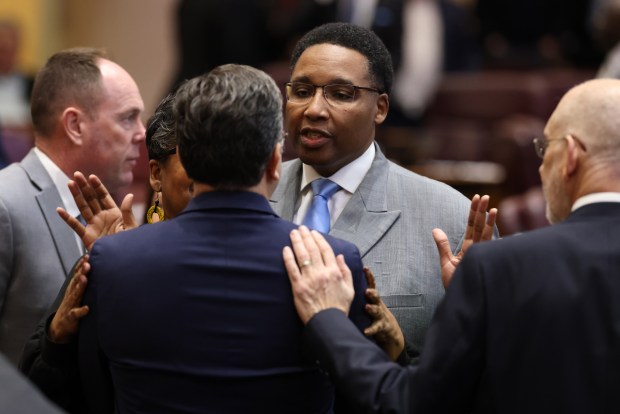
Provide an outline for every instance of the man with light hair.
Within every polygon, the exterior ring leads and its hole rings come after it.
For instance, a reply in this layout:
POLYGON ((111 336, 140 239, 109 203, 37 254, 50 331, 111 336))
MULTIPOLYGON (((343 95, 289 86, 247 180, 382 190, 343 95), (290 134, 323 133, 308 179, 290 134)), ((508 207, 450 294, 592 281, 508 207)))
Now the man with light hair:
POLYGON ((36 76, 31 99, 31 113, 35 137, 35 146, 20 163, 13 164, 0 171, 0 349, 13 363, 17 363, 24 343, 48 309, 77 259, 85 252, 79 239, 58 215, 55 209, 62 207, 75 217, 79 211, 67 186, 68 181, 75 171, 98 175, 111 192, 132 183, 134 168, 139 156, 139 148, 145 138, 145 129, 141 119, 144 105, 135 81, 122 67, 106 58, 102 50, 85 48, 65 50, 54 54, 36 76))

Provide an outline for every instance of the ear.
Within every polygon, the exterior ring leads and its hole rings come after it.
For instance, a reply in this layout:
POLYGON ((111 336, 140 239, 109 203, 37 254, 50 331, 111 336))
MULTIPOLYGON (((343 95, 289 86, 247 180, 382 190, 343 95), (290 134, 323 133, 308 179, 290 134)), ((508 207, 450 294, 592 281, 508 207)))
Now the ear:
POLYGON ((79 146, 84 145, 83 139, 84 125, 83 123, 85 115, 82 111, 74 107, 67 107, 63 112, 61 116, 61 120, 62 126, 66 134, 74 144, 79 146))
POLYGON ((266 168, 265 175, 268 181, 277 182, 279 181, 281 172, 282 157, 283 147, 283 143, 277 143, 267 164, 266 168))
POLYGON ((161 192, 161 165, 159 161, 155 160, 149 160, 149 167, 150 171, 149 182, 152 188, 156 192, 161 192))
POLYGON ((566 138, 567 144, 566 157, 566 161, 565 165, 564 170, 566 177, 571 177, 577 173, 579 166, 579 148, 577 143, 574 138, 569 134, 566 138))
POLYGON ((383 123, 387 116, 389 108, 389 99, 388 94, 384 93, 378 96, 376 106, 377 104, 377 110, 375 114, 375 119, 374 117, 375 124, 379 125, 383 123))

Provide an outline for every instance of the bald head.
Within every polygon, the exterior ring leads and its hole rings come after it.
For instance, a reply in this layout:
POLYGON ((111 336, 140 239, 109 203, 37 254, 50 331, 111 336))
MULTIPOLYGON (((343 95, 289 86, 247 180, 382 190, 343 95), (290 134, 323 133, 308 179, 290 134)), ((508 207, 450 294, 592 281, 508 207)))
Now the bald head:
POLYGON ((562 221, 570 214, 572 205, 581 197, 589 194, 605 192, 620 192, 620 103, 620 80, 608 79, 597 79, 580 84, 566 93, 551 116, 545 128, 545 136, 548 144, 539 171, 547 204, 547 218, 551 224, 562 221))
POLYGON ((587 149, 588 156, 600 162, 616 162, 620 157, 620 80, 614 79, 594 79, 578 85, 565 94, 550 118, 545 132, 548 138, 556 138, 571 135, 578 139, 587 149))

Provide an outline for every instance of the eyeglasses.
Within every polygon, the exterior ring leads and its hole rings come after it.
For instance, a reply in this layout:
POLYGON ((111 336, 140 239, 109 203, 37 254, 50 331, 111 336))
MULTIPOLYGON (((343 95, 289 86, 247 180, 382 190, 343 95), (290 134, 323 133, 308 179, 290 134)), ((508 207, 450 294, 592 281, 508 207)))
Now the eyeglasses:
POLYGON ((299 82, 291 82, 286 84, 286 95, 289 102, 297 104, 306 104, 310 102, 314 96, 317 88, 322 88, 324 97, 328 104, 336 107, 340 107, 349 105, 355 101, 358 90, 365 90, 381 94, 382 92, 375 88, 365 87, 347 84, 316 85, 299 82))
MULTIPOLYGON (((566 139, 568 135, 560 138, 547 139, 545 138, 533 138, 533 142, 535 149, 535 151, 539 158, 543 159, 547 148, 552 141, 556 141, 566 139)), ((571 135, 575 142, 585 151, 587 151, 585 145, 578 139, 575 136, 571 135)))

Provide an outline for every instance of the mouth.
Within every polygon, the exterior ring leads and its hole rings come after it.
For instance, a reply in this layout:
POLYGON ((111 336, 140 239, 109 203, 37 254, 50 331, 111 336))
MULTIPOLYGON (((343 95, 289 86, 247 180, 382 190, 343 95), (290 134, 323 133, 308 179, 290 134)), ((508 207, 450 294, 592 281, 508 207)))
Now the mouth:
POLYGON ((302 146, 309 148, 317 148, 322 146, 329 142, 333 138, 329 132, 323 130, 307 128, 302 128, 299 135, 302 146))

